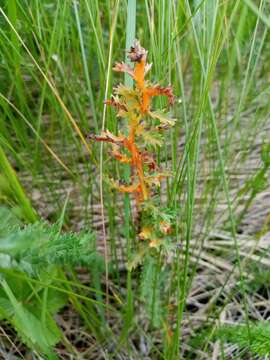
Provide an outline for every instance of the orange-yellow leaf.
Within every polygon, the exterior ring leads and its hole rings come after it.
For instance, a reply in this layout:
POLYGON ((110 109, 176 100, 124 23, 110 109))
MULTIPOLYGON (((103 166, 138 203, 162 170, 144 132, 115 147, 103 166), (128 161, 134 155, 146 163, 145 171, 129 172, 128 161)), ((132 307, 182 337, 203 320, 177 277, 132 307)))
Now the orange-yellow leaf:
MULTIPOLYGON (((113 148, 112 153, 112 154, 115 158, 117 160, 122 163, 130 164, 131 162, 131 158, 130 158, 124 154, 120 153, 120 151, 119 151, 117 146, 113 148)), ((114 144, 113 146, 115 146, 114 144)))
POLYGON ((143 240, 146 240, 151 238, 153 231, 154 230, 150 227, 143 227, 140 233, 139 234, 139 238, 143 240))
POLYGON ((152 239, 150 243, 149 242, 149 247, 154 248, 158 248, 161 244, 161 243, 160 239, 155 238, 157 239, 152 239))
POLYGON ((136 183, 137 184, 127 185, 120 185, 113 181, 112 183, 114 188, 118 190, 119 192, 128 193, 140 193, 141 191, 141 189, 140 184, 136 183))
POLYGON ((116 136, 109 131, 108 130, 102 131, 101 135, 97 135, 91 134, 87 137, 96 141, 100 141, 107 142, 115 144, 122 144, 126 138, 125 137, 124 135, 120 134, 117 136, 116 136))
POLYGON ((168 97, 169 103, 169 104, 173 104, 174 100, 174 98, 173 91, 171 86, 166 87, 162 87, 158 85, 152 87, 148 87, 143 90, 142 99, 141 109, 143 113, 149 111, 151 102, 151 98, 155 96, 163 95, 168 97))
POLYGON ((145 177, 145 182, 150 186, 158 186, 159 188, 161 180, 171 175, 168 173, 160 173, 158 174, 157 174, 145 177))
POLYGON ((161 221, 159 225, 160 231, 164 234, 170 234, 172 231, 171 225, 168 223, 164 221, 161 221))
POLYGON ((118 97, 112 96, 111 99, 107 100, 104 101, 105 104, 112 106, 118 109, 119 110, 123 110, 121 111, 127 112, 128 110, 126 105, 120 101, 118 97))

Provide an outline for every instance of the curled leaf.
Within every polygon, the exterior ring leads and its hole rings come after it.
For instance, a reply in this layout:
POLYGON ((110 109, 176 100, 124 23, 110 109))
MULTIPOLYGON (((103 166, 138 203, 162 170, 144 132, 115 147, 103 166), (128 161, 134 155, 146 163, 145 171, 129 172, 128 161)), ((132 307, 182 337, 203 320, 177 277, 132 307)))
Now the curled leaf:
POLYGON ((96 141, 100 141, 107 142, 115 144, 122 144, 126 138, 125 137, 124 135, 120 134, 117 137, 108 130, 101 132, 101 135, 96 135, 92 134, 88 135, 88 138, 96 141))
POLYGON ((107 100, 104 101, 105 104, 112 106, 118 109, 118 110, 122 110, 122 111, 126 112, 128 111, 127 107, 124 103, 120 101, 118 97, 112 96, 111 99, 107 100))
POLYGON ((152 67, 152 63, 148 64, 150 63, 146 63, 145 68, 145 75, 150 71, 152 67))
POLYGON ((172 86, 163 87, 157 86, 156 89, 159 93, 158 95, 163 95, 168 97, 169 104, 172 105, 174 103, 175 99, 175 97, 173 93, 173 89, 172 86))
POLYGON ((111 183, 114 189, 116 189, 120 192, 127 193, 141 193, 141 188, 139 183, 137 183, 129 185, 124 185, 120 184, 113 180, 111 180, 111 183))
POLYGON ((166 96, 168 97, 169 103, 170 105, 174 103, 174 99, 173 90, 171 86, 166 87, 162 87, 158 85, 157 85, 150 87, 146 87, 143 91, 142 96, 142 100, 141 109, 143 113, 147 112, 150 110, 150 106, 152 97, 161 95, 166 96))
POLYGON ((132 68, 127 64, 126 64, 123 62, 118 62, 118 64, 117 62, 113 68, 114 71, 127 73, 132 77, 134 76, 134 72, 132 68))
POLYGON ((123 154, 119 151, 119 147, 117 145, 113 145, 113 147, 112 152, 111 152, 115 159, 122 163, 130 164, 131 162, 131 157, 130 159, 127 155, 123 154))
POLYGON ((144 152, 141 154, 144 164, 148 166, 149 170, 155 170, 156 168, 156 163, 153 157, 154 156, 151 156, 148 152, 144 152))

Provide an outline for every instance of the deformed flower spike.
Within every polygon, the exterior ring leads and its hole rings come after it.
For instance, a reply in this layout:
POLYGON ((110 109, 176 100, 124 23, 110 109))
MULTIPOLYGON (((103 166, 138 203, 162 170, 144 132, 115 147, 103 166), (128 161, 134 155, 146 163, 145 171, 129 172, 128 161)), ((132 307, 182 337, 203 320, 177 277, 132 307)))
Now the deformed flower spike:
POLYGON ((167 96, 169 105, 174 104, 174 98, 172 86, 163 87, 158 84, 152 84, 144 79, 146 74, 150 71, 152 64, 147 63, 147 57, 148 53, 140 44, 136 39, 128 52, 128 57, 134 65, 133 67, 123 62, 117 62, 113 68, 114 71, 128 73, 134 80, 134 88, 130 88, 120 84, 114 90, 114 95, 104 103, 117 109, 117 117, 125 120, 122 126, 126 130, 116 135, 107 130, 100 135, 93 135, 89 137, 94 140, 106 142, 111 144, 112 148, 111 154, 115 159, 121 163, 128 164, 131 169, 131 178, 130 184, 122 184, 112 180, 112 187, 120 192, 134 194, 136 200, 138 213, 144 214, 146 224, 142 216, 142 222, 139 227, 139 239, 147 241, 150 248, 156 248, 160 246, 162 237, 166 236, 171 230, 169 222, 163 220, 156 224, 149 224, 149 219, 153 218, 153 214, 154 204, 145 208, 144 204, 149 204, 153 198, 154 188, 159 187, 162 179, 168 176, 168 173, 161 173, 157 172, 157 167, 154 156, 148 151, 149 145, 156 146, 162 146, 162 132, 168 128, 174 126, 175 120, 170 118, 166 112, 162 111, 155 111, 151 110, 151 101, 154 96, 167 96))
POLYGON ((162 95, 167 96, 170 104, 173 104, 175 99, 173 93, 171 86, 163 87, 156 85, 152 85, 145 81, 145 76, 149 71, 153 65, 147 63, 147 52, 140 44, 138 40, 135 40, 133 45, 128 53, 129 58, 132 62, 136 63, 133 70, 128 64, 122 63, 117 63, 113 69, 116 71, 128 73, 135 81, 137 89, 141 92, 141 110, 143 114, 150 110, 151 100, 152 97, 162 95))

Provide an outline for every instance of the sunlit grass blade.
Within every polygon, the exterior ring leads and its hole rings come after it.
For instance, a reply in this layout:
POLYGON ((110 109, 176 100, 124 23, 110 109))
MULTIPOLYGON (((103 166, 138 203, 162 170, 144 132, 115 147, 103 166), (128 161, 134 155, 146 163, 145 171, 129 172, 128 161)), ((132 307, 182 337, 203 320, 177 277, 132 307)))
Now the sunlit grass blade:
POLYGON ((22 214, 26 221, 35 222, 38 218, 36 213, 32 207, 29 199, 26 195, 19 181, 17 176, 8 159, 1 145, 0 148, 0 166, 1 172, 5 179, 6 179, 8 188, 12 191, 12 196, 21 210, 22 214))

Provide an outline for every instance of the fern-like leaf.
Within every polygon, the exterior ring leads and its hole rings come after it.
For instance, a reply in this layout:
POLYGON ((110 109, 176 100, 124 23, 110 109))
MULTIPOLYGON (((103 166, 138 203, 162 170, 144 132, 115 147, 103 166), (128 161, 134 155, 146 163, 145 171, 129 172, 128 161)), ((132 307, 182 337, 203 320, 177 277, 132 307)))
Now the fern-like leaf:
POLYGON ((92 232, 69 233, 59 234, 59 228, 58 224, 50 225, 44 222, 40 222, 35 224, 31 224, 22 228, 18 226, 6 228, 5 233, 0 236, 0 267, 4 267, 15 268, 33 275, 44 269, 48 270, 54 266, 69 266, 73 267, 77 266, 94 267, 98 270, 102 271, 103 267, 103 258, 95 252, 95 236, 92 232))
POLYGON ((267 322, 257 322, 259 323, 250 324, 248 329, 247 325, 228 326, 224 326, 219 329, 217 333, 217 336, 224 341, 233 343, 238 345, 242 349, 247 349, 252 353, 256 355, 263 356, 270 356, 270 324, 267 322))

